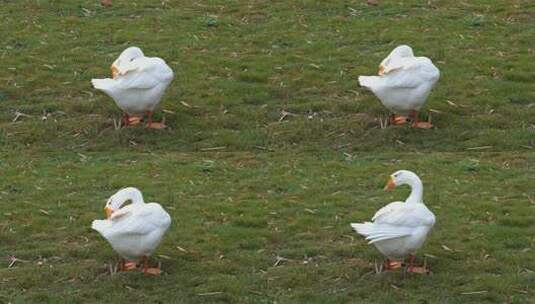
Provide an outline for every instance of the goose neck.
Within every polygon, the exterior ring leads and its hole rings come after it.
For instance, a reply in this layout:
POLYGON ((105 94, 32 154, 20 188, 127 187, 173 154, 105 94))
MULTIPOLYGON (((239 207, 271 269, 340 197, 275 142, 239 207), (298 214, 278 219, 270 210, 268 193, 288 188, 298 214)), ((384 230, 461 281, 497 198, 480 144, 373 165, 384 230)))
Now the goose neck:
POLYGON ((135 188, 125 188, 120 191, 116 194, 115 201, 116 201, 118 206, 116 206, 117 209, 121 207, 125 202, 130 201, 132 202, 132 205, 144 204, 143 196, 139 190, 135 188))
POLYGON ((414 179, 410 179, 407 183, 411 188, 411 192, 409 196, 406 201, 408 203, 422 203, 423 193, 423 186, 422 181, 416 178, 412 178, 414 179))

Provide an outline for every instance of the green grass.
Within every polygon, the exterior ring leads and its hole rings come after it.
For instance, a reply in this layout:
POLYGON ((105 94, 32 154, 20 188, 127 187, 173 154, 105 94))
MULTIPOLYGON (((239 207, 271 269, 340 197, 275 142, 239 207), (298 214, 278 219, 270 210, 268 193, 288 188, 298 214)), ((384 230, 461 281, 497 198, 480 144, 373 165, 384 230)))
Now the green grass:
POLYGON ((83 302, 212 303, 527 303, 535 296, 534 219, 535 189, 535 104, 533 51, 535 6, 528 1, 380 1, 380 6, 367 6, 364 1, 115 1, 111 8, 102 8, 97 0, 21 1, 2 2, 0 13, 0 213, 0 303, 79 303, 83 302), (381 255, 350 229, 349 223, 367 220, 384 204, 405 198, 408 188, 384 194, 381 189, 389 173, 401 168, 416 171, 424 180, 425 200, 437 217, 437 225, 418 257, 425 253, 433 275, 371 274, 381 255), (162 262, 165 274, 155 279, 132 273, 110 275, 107 266, 118 258, 109 245, 90 227, 91 220, 102 217, 104 201, 119 188, 132 185, 141 188, 147 201, 159 201, 170 213, 174 222, 154 257, 162 262), (412 130, 405 127, 379 128, 378 118, 388 114, 373 95, 357 86, 357 76, 374 74, 381 59, 400 43, 410 44, 418 55, 429 56, 443 73, 425 108, 440 111, 433 115, 434 130, 412 130), (163 100, 157 118, 165 117, 169 130, 157 131, 137 127, 115 130, 112 123, 121 114, 108 97, 90 88, 90 79, 108 75, 110 62, 128 45, 139 45, 147 55, 165 58, 177 75, 163 100), (23 260, 8 268, 10 255, 23 260), (293 113, 281 121, 282 111, 293 113), (27 115, 13 121, 18 111, 27 115), (277 264, 277 256, 287 259, 277 264))

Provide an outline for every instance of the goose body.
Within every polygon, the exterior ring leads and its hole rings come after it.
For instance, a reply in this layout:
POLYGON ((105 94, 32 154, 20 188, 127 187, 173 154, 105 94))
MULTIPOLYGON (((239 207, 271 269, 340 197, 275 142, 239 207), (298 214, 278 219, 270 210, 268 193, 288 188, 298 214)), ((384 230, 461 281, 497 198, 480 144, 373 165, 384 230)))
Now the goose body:
POLYGON ((384 59, 380 65, 379 76, 359 76, 359 82, 361 86, 365 87, 374 93, 380 100, 383 105, 393 113, 406 116, 419 112, 424 105, 431 91, 440 77, 440 73, 438 69, 429 58, 423 57, 414 57, 412 49, 408 46, 402 45, 393 50, 388 57, 384 59))
POLYGON ((149 120, 152 113, 161 100, 174 75, 172 70, 163 59, 156 57, 145 57, 142 51, 136 47, 130 47, 124 51, 112 65, 112 72, 113 78, 97 79, 92 79, 92 84, 94 88, 104 92, 111 97, 122 111, 129 116, 142 116, 149 113, 149 120))
POLYGON ((400 170, 393 174, 385 189, 389 189, 398 185, 407 184, 412 188, 411 194, 405 202, 393 202, 380 209, 374 216, 370 222, 358 223, 351 224, 352 228, 358 233, 365 237, 369 244, 373 244, 381 253, 389 259, 396 261, 401 261, 410 255, 414 256, 418 250, 424 243, 435 222, 435 216, 425 205, 422 200, 423 190, 422 182, 417 175, 410 171, 404 170, 400 170))
POLYGON ((106 220, 94 220, 92 223, 92 228, 100 233, 110 244, 115 251, 124 258, 130 260, 139 260, 144 257, 149 257, 158 246, 163 236, 170 226, 171 219, 168 213, 157 203, 144 203, 141 193, 137 188, 124 188, 110 198, 106 206, 106 210, 109 216, 106 220), (132 200, 132 204, 121 207, 128 200, 132 200))

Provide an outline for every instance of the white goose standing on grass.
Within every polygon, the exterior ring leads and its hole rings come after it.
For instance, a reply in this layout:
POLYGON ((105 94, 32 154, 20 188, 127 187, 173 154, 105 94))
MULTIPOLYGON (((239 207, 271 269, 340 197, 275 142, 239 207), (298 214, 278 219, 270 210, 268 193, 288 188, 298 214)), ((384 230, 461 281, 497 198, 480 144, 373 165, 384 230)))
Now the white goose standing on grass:
POLYGON ((389 120, 390 124, 398 125, 406 123, 407 118, 412 121, 411 126, 417 128, 432 128, 431 122, 418 121, 418 113, 425 103, 432 89, 440 77, 440 73, 438 69, 428 57, 414 57, 412 48, 406 45, 397 46, 379 65, 379 76, 359 76, 359 81, 360 85, 369 89, 379 98, 384 106, 394 113, 391 115, 389 120))
POLYGON ((390 270, 401 267, 402 262, 408 255, 409 259, 408 272, 425 273, 429 271, 424 267, 418 267, 414 266, 414 261, 416 252, 424 243, 435 222, 435 215, 427 208, 422 200, 423 192, 423 186, 421 180, 415 173, 405 170, 400 170, 391 175, 389 180, 384 189, 388 190, 400 185, 409 185, 411 188, 411 193, 405 202, 393 202, 380 209, 372 218, 372 222, 358 223, 351 223, 352 228, 362 235, 384 255, 387 257, 383 265, 385 270, 390 270))
POLYGON ((140 48, 136 47, 129 47, 123 51, 120 55, 114 62, 111 67, 113 78, 99 79, 92 79, 92 84, 95 88, 104 92, 112 98, 120 109, 124 112, 122 120, 122 124, 126 126, 131 125, 138 124, 145 114, 148 116, 147 127, 152 128, 161 129, 165 128, 165 124, 152 121, 153 111, 159 103, 165 91, 173 79, 174 75, 172 70, 163 59, 155 57, 145 57, 140 48))
POLYGON ((135 269, 136 265, 135 261, 143 261, 142 269, 144 273, 159 275, 161 271, 159 267, 153 268, 148 268, 148 259, 159 244, 163 236, 170 226, 171 219, 168 213, 157 203, 145 203, 141 193, 137 188, 129 187, 120 190, 108 199, 105 208, 107 220, 94 220, 92 223, 92 228, 100 233, 110 244, 117 253, 123 257, 118 269, 122 271, 135 269), (131 201, 131 204, 122 207, 127 201, 131 201))

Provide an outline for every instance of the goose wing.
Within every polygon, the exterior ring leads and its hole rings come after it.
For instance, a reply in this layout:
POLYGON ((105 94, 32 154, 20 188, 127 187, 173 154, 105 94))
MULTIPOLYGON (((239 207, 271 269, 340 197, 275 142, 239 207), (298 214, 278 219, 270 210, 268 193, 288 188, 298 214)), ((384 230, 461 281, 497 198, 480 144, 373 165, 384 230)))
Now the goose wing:
POLYGON ((122 235, 146 235, 158 229, 167 229, 170 223, 170 216, 157 204, 152 203, 141 206, 136 206, 130 205, 122 208, 113 214, 110 218, 111 224, 112 222, 111 228, 122 235))
POLYGON ((408 58, 400 59, 388 66, 384 75, 389 87, 396 88, 415 88, 426 82, 436 82, 440 75, 439 71, 427 57, 416 57, 414 58, 408 58))
POLYGON ((433 225, 435 220, 433 214, 426 208, 424 204, 417 204, 401 202, 393 202, 378 210, 372 219, 374 224, 413 228, 424 225, 433 225))
POLYGON ((143 57, 122 65, 120 72, 116 79, 118 85, 125 89, 151 89, 163 83, 169 82, 173 77, 173 73, 169 66, 161 58, 153 57, 155 58, 143 57))

